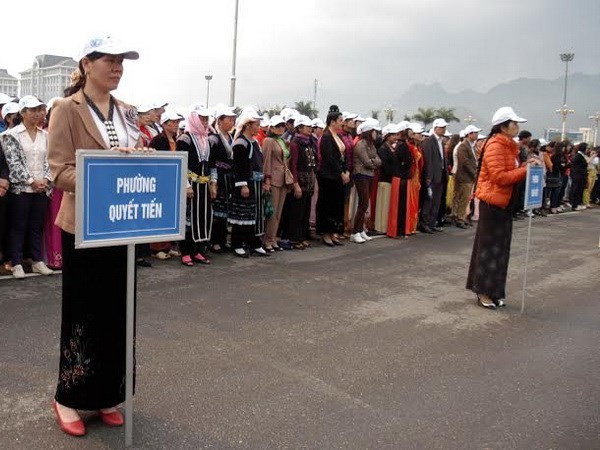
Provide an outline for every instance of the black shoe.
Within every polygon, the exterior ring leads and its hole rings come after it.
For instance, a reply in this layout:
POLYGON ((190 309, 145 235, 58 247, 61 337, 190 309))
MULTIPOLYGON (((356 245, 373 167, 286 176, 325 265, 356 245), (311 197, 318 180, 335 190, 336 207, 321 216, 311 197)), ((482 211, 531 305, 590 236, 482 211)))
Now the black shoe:
POLYGON ((444 230, 444 228, 437 226, 435 227, 434 227, 431 229, 435 232, 443 232, 444 230))
POLYGON ((457 222, 456 225, 456 227, 463 229, 467 229, 469 227, 463 222, 457 222))
POLYGON ((506 306, 505 302, 501 299, 492 299, 492 300, 496 307, 504 307, 506 306))
POLYGON ((428 234, 434 234, 434 232, 429 226, 425 225, 424 224, 421 228, 422 232, 428 234))
POLYGON ((338 240, 332 239, 333 244, 336 246, 344 246, 344 244, 338 240))
POLYGON ((136 261, 137 266, 142 267, 152 267, 152 264, 148 261, 142 258, 136 261))

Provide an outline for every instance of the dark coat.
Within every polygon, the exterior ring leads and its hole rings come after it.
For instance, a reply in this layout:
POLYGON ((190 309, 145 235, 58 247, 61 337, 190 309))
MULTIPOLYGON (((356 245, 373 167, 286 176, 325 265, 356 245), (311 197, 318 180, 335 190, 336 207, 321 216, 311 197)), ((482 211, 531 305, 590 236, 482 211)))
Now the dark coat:
POLYGON ((384 182, 391 183, 394 172, 394 167, 395 161, 394 154, 390 148, 387 144, 384 144, 379 147, 377 151, 378 155, 382 162, 380 169, 379 178, 379 182, 384 182))
POLYGON ((341 180, 341 174, 347 170, 345 154, 343 156, 336 142, 330 132, 325 132, 321 138, 319 148, 319 168, 318 173, 320 177, 336 180, 341 180))
POLYGON ((422 149, 424 159, 423 176, 424 180, 433 183, 443 183, 447 178, 447 167, 445 158, 440 155, 439 148, 435 134, 433 134, 423 142, 422 149))
POLYGON ((570 175, 572 179, 580 180, 584 180, 587 176, 587 169, 588 163, 584 156, 577 152, 571 159, 570 175))

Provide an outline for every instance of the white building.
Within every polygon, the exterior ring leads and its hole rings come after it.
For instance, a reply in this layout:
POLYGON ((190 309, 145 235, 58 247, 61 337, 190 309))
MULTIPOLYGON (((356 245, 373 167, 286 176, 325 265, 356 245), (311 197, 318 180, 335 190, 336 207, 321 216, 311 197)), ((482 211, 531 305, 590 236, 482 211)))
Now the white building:
POLYGON ((70 81, 71 73, 79 64, 70 57, 51 55, 40 55, 35 58, 31 68, 20 73, 21 77, 21 83, 20 96, 33 95, 45 102, 49 101, 52 97, 60 97, 64 96, 64 89, 70 85, 70 81))
POLYGON ((3 93, 11 97, 17 97, 18 93, 18 79, 8 73, 6 69, 0 69, 0 93, 3 93))

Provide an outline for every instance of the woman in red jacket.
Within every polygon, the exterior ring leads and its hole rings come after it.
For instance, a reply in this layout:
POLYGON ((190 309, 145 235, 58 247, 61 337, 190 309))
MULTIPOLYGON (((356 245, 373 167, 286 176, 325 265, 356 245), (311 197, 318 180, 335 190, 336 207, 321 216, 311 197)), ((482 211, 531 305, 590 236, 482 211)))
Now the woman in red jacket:
POLYGON ((502 107, 494 115, 492 121, 493 126, 480 158, 479 173, 475 195, 480 201, 480 214, 473 249, 466 287, 476 293, 479 306, 491 309, 504 305, 505 289, 512 234, 512 213, 509 206, 513 191, 513 186, 526 178, 526 163, 519 164, 519 146, 513 139, 519 132, 519 123, 527 121, 516 115, 511 107, 502 107))

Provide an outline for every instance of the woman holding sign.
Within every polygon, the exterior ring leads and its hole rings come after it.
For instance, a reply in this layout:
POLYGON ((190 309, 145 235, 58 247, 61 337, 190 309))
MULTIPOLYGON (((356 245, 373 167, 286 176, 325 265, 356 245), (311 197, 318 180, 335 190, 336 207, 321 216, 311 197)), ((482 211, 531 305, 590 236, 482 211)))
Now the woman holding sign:
POLYGON ((49 162, 56 186, 64 192, 56 223, 62 230, 63 273, 62 304, 62 318, 58 383, 53 407, 59 427, 66 433, 76 436, 85 435, 85 426, 76 410, 96 410, 105 424, 111 426, 121 426, 125 420, 116 407, 125 400, 127 250, 126 246, 74 250, 76 177, 76 149, 116 149, 130 153, 138 144, 139 134, 136 110, 113 98, 110 92, 118 87, 123 71, 123 59, 139 59, 138 53, 123 46, 111 37, 100 37, 87 41, 79 60, 79 71, 72 76, 72 84, 66 91, 67 98, 57 101, 54 105, 49 127, 49 162))
MULTIPOLYGON (((479 220, 474 243, 466 288, 476 293, 479 305, 490 310, 504 305, 505 290, 512 235, 512 213, 509 206, 515 185, 524 180, 527 172, 526 163, 519 164, 519 145, 512 139, 519 134, 519 123, 526 122, 509 107, 502 107, 494 115, 492 121, 492 129, 482 151, 475 195, 480 201, 479 220)), ((536 164, 532 159, 529 163, 536 164)))

